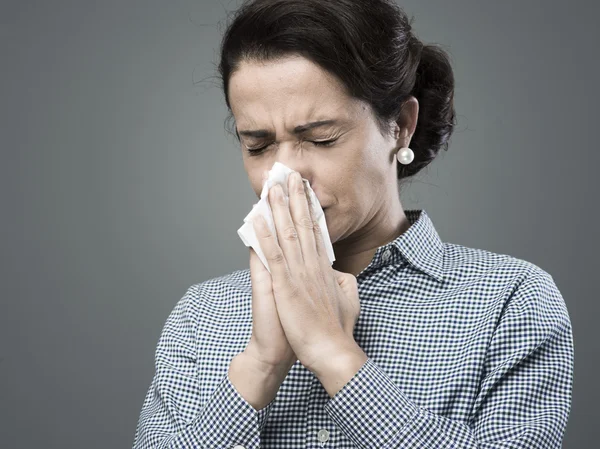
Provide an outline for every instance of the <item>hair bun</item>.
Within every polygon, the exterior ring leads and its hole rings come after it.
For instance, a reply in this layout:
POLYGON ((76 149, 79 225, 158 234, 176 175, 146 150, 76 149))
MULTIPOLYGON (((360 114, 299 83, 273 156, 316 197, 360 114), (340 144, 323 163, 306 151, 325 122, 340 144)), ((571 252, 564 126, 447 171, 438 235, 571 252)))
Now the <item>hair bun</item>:
POLYGON ((435 45, 423 45, 417 38, 410 39, 410 50, 419 61, 416 70, 415 83, 411 93, 419 102, 419 109, 417 125, 410 144, 415 154, 415 159, 410 165, 398 165, 398 179, 413 176, 433 161, 441 149, 448 150, 450 138, 456 124, 456 116, 454 106, 454 76, 450 61, 445 51, 435 45))

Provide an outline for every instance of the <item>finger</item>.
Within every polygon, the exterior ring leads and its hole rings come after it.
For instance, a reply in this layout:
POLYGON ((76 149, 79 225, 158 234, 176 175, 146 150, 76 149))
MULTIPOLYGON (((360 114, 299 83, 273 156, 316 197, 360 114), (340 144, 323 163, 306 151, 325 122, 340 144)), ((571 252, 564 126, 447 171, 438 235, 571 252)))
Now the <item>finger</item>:
POLYGON ((313 229, 314 225, 310 210, 309 201, 301 176, 298 172, 290 174, 288 182, 289 184, 290 210, 295 227, 297 231, 304 262, 307 266, 309 264, 312 266, 319 265, 319 257, 316 244, 315 234, 313 229))
MULTIPOLYGON (((327 249, 325 246, 323 233, 318 221, 315 216, 313 209, 312 204, 309 203, 309 207, 311 220, 313 224, 313 230, 315 245, 318 256, 319 263, 323 266, 330 267, 332 266, 327 253, 327 249)), ((308 182, 304 181, 304 186, 307 198, 310 198, 310 194, 308 190, 308 182)))
MULTIPOLYGON (((281 185, 276 185, 269 191, 269 202, 273 216, 274 223, 277 236, 277 241, 287 263, 287 266, 292 274, 297 272, 304 265, 304 261, 300 244, 298 232, 291 216, 288 200, 284 197, 281 185)), ((275 251, 272 255, 276 256, 275 251)))
POLYGON ((286 285, 291 277, 289 271, 286 259, 282 250, 276 240, 275 231, 271 230, 263 216, 257 215, 252 222, 259 245, 268 263, 274 289, 279 284, 281 288, 286 285))

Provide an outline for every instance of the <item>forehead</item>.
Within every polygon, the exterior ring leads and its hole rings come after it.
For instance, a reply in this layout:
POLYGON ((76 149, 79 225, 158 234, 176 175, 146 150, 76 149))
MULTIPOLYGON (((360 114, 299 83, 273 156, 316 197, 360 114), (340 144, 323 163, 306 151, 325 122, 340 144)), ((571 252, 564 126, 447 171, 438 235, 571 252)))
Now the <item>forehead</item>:
POLYGON ((348 94, 344 85, 339 79, 308 59, 298 56, 292 56, 282 59, 263 62, 243 61, 229 79, 229 101, 237 123, 242 126, 254 125, 257 120, 290 120, 290 126, 312 119, 318 120, 332 118, 332 116, 349 119, 361 108, 358 101, 348 94))

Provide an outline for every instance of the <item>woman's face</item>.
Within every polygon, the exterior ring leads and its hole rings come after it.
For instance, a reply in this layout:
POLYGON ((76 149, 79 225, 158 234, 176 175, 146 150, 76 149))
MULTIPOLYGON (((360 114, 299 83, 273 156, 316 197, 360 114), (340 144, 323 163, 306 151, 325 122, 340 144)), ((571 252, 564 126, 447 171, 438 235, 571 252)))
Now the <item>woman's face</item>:
POLYGON ((395 158, 398 147, 397 136, 383 136, 378 129, 373 113, 368 104, 350 97, 340 81, 306 58, 296 56, 271 62, 261 63, 244 61, 231 77, 229 84, 229 98, 241 144, 244 166, 256 195, 260 198, 263 172, 279 162, 298 172, 309 181, 324 211, 332 243, 343 240, 353 235, 358 238, 375 226, 379 216, 386 216, 385 208, 398 199, 395 158), (327 122, 320 125, 315 122, 327 122))

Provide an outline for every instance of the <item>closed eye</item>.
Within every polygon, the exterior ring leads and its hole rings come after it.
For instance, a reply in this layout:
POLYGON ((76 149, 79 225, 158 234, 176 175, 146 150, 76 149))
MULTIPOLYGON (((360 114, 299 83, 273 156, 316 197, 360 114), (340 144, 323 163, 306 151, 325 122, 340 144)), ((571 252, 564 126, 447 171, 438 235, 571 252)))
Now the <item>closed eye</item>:
MULTIPOLYGON (((330 146, 334 143, 335 143, 337 139, 329 139, 331 140, 315 141, 307 141, 317 146, 322 147, 326 147, 330 146)), ((259 154, 263 152, 269 145, 265 145, 265 146, 257 148, 252 148, 246 147, 250 156, 254 156, 259 154)))
POLYGON ((337 139, 331 139, 333 140, 315 141, 308 141, 310 142, 317 146, 329 146, 333 144, 337 139))

